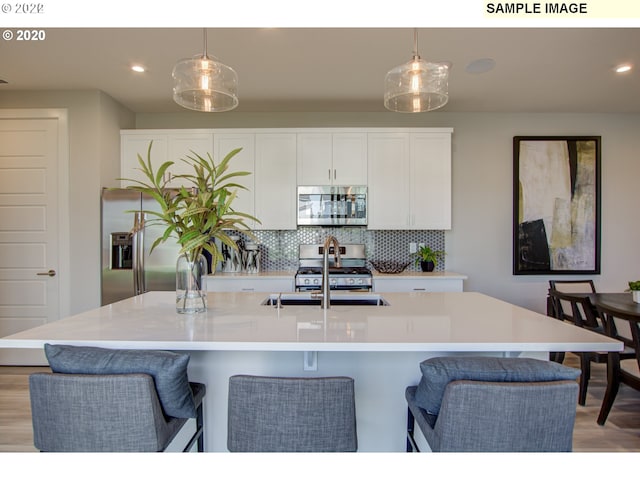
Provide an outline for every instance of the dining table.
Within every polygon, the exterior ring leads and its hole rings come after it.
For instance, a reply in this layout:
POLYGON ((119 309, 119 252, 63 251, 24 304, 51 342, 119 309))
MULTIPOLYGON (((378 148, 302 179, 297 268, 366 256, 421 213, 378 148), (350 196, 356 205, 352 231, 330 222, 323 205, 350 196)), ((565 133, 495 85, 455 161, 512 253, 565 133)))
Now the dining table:
POLYGON ((605 307, 621 314, 637 316, 640 322, 640 303, 633 301, 632 293, 629 292, 619 293, 593 293, 587 294, 587 297, 595 309, 599 305, 605 307))
MULTIPOLYGON (((597 309, 598 305, 608 308, 618 313, 625 315, 637 316, 640 322, 640 303, 635 302, 631 292, 594 293, 590 292, 560 292, 561 298, 569 300, 574 299, 578 301, 586 299, 586 305, 590 308, 594 318, 598 317, 597 309)), ((585 307, 585 302, 580 303, 585 307)), ((585 319, 588 324, 589 318, 585 319)), ((547 312, 550 314, 551 310, 547 312)))

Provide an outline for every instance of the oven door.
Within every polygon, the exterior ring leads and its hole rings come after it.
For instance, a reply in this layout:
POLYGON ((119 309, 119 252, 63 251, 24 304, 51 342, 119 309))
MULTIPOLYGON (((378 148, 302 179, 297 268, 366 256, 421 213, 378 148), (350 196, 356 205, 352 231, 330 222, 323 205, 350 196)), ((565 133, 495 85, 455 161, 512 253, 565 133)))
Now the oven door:
MULTIPOLYGON (((330 277, 330 290, 335 291, 371 292, 372 288, 371 284, 344 284, 334 281, 333 282, 330 277)), ((312 282, 305 283, 304 278, 296 278, 296 291, 299 292, 321 291, 321 284, 312 282)))

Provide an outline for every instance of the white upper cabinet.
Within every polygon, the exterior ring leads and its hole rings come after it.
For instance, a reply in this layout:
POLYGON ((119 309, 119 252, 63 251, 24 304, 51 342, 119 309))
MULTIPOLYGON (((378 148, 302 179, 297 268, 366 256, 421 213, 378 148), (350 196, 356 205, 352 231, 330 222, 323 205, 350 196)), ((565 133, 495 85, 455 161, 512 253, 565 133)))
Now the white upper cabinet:
POLYGON ((368 135, 368 194, 367 201, 368 229, 376 230, 393 229, 407 229, 410 221, 409 202, 409 133, 373 133, 368 135))
POLYGON ((392 132, 370 133, 368 143, 369 152, 368 157, 368 229, 379 229, 439 230, 451 228, 451 129, 414 129, 406 132, 392 132))
MULTIPOLYGON (((216 132, 214 135, 214 159, 216 164, 223 160, 225 156, 235 149, 241 148, 240 152, 235 155, 230 161, 229 167, 229 171, 234 172, 242 171, 251 173, 250 175, 235 177, 229 181, 244 186, 247 190, 241 189, 237 189, 237 195, 232 204, 232 208, 237 211, 255 216, 255 137, 254 133, 220 133, 216 132)), ((253 229, 259 226, 252 221, 247 221, 247 225, 253 229)))
POLYGON ((424 133, 412 133, 410 137, 410 216, 410 228, 415 229, 445 230, 451 228, 451 134, 447 132, 437 133, 426 132, 424 133))
POLYGON ((311 132, 297 134, 297 185, 367 185, 367 134, 362 132, 346 132, 342 133, 330 132, 311 132))
POLYGON ((255 228, 263 230, 293 230, 297 229, 296 200, 296 149, 297 141, 295 133, 256 133, 255 138, 255 216, 263 223, 255 228))
MULTIPOLYGON (((123 178, 147 182, 148 180, 140 170, 138 154, 146 163, 150 142, 153 142, 151 148, 151 159, 154 170, 167 160, 168 152, 168 140, 166 134, 137 134, 121 133, 121 177, 123 178)), ((126 180, 121 180, 121 185, 123 188, 133 183, 126 180)))
MULTIPOLYGON (((148 181, 139 169, 138 154, 146 162, 149 145, 152 140, 151 159, 152 166, 155 172, 165 161, 173 161, 174 163, 165 174, 169 187, 177 187, 181 185, 180 179, 171 180, 177 175, 193 172, 190 166, 180 160, 194 152, 206 158, 207 153, 213 154, 213 133, 209 131, 179 130, 122 130, 121 135, 121 169, 122 177, 138 180, 148 181)), ((125 187, 131 182, 122 181, 120 186, 125 187)))
MULTIPOLYGON (((297 226, 297 185, 367 185, 368 230, 406 229, 421 230, 442 230, 451 228, 451 128, 346 128, 342 129, 203 129, 167 130, 122 130, 121 135, 121 177, 147 181, 139 171, 138 154, 146 161, 149 144, 153 140, 151 159, 155 170, 168 159, 175 162, 166 176, 170 178, 192 170, 180 159, 194 152, 202 156, 212 153, 216 164, 233 149, 243 148, 231 162, 231 171, 247 171, 253 174, 236 179, 249 190, 239 190, 233 208, 256 217, 263 223, 250 227, 262 230, 295 230, 297 226)), ((168 184, 174 187, 181 185, 177 178, 168 184)), ((122 187, 129 183, 122 181, 122 187)))
MULTIPOLYGON (((213 133, 196 133, 185 131, 187 132, 172 132, 168 133, 168 160, 175 162, 168 170, 168 174, 172 177, 182 174, 193 174, 194 172, 191 165, 182 160, 189 156, 194 157, 196 154, 203 158, 208 159, 207 154, 214 156, 213 133)), ((168 186, 176 188, 184 185, 182 179, 176 178, 169 181, 168 186)), ((215 159, 216 163, 220 160, 215 159)))

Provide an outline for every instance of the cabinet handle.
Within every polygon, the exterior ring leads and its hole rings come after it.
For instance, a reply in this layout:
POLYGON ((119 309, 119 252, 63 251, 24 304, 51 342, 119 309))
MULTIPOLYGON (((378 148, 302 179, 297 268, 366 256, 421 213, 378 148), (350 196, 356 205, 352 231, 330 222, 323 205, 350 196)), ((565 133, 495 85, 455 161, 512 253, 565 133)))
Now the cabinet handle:
POLYGON ((337 171, 335 168, 334 170, 334 181, 337 177, 336 173, 337 171))
POLYGON ((426 288, 415 288, 412 290, 417 291, 426 291, 426 288))
POLYGON ((328 169, 328 179, 331 180, 331 169, 328 169))

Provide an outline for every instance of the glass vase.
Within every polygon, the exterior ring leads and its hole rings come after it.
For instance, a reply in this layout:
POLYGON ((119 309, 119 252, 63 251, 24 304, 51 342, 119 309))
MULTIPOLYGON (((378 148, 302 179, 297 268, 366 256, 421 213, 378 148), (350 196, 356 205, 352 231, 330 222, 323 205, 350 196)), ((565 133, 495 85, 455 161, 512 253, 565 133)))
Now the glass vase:
POLYGON ((206 284, 208 271, 206 258, 201 253, 194 261, 192 253, 188 252, 179 256, 176 265, 176 307, 177 313, 186 314, 191 314, 203 312, 207 311, 207 295, 206 284))

